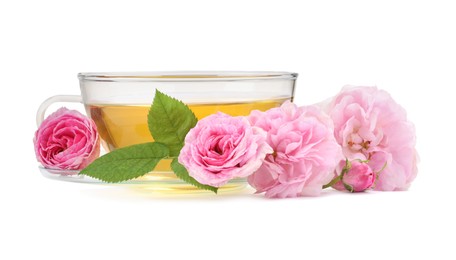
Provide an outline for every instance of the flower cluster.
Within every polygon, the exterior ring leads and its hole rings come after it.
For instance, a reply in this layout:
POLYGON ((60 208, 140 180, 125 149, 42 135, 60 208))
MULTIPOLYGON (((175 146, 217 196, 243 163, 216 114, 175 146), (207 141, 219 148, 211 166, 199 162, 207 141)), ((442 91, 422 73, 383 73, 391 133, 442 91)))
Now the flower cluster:
POLYGON ((235 177, 248 176, 248 183, 260 193, 264 192, 267 197, 278 198, 319 195, 323 188, 330 186, 338 190, 346 190, 352 192, 359 192, 371 189, 388 191, 407 189, 417 174, 417 154, 415 150, 415 135, 414 126, 407 119, 405 110, 396 103, 387 92, 379 90, 375 87, 359 87, 345 86, 342 91, 328 102, 310 106, 298 107, 290 102, 286 102, 280 107, 271 109, 265 112, 253 111, 247 118, 249 125, 241 118, 233 118, 223 114, 216 114, 203 119, 190 132, 186 139, 185 145, 178 159, 186 167, 192 177, 204 184, 218 186, 235 177), (254 137, 256 132, 261 137, 254 137))

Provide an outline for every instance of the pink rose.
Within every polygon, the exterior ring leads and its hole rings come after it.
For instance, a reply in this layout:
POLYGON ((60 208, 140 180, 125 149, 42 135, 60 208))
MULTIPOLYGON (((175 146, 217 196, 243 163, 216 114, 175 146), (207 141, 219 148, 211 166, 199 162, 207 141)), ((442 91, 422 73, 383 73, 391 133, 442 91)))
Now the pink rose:
POLYGON ((343 190, 348 190, 352 192, 359 192, 364 191, 372 187, 374 183, 376 178, 376 174, 372 170, 367 163, 361 162, 359 160, 355 160, 345 166, 346 162, 341 163, 344 165, 341 168, 345 171, 341 180, 336 183, 333 187, 338 190, 345 191, 343 190))
POLYGON ((260 167, 266 154, 273 152, 271 148, 265 141, 266 134, 262 129, 255 127, 251 127, 246 118, 242 117, 233 117, 219 112, 202 119, 197 124, 194 128, 190 130, 185 139, 185 144, 181 151, 178 159, 180 163, 184 165, 192 177, 202 184, 218 187, 222 186, 230 180, 237 177, 245 177, 251 174, 260 167))
POLYGON ((320 194, 323 185, 327 184, 334 176, 334 169, 342 158, 341 149, 334 138, 332 122, 318 107, 298 107, 290 102, 286 102, 280 107, 271 109, 265 112, 252 111, 249 117, 251 124, 267 131, 267 142, 273 149, 275 153, 267 155, 263 164, 255 173, 248 178, 249 183, 256 189, 257 193, 266 192, 266 196, 279 198, 303 196, 315 196, 320 194))
POLYGON ((96 126, 93 121, 75 110, 69 110, 65 108, 61 108, 50 115, 44 120, 35 133, 34 142, 36 156, 38 161, 47 168, 71 170, 79 170, 84 168, 99 156, 100 149, 99 145, 100 141, 98 137, 96 126))
POLYGON ((334 122, 334 134, 337 141, 342 147, 344 155, 348 160, 369 160, 368 164, 374 172, 380 172, 377 180, 374 189, 388 191, 407 189, 417 174, 417 154, 415 148, 415 129, 413 124, 407 120, 406 111, 392 99, 388 93, 375 87, 361 87, 345 86, 340 93, 331 100, 329 104, 323 105, 334 122))

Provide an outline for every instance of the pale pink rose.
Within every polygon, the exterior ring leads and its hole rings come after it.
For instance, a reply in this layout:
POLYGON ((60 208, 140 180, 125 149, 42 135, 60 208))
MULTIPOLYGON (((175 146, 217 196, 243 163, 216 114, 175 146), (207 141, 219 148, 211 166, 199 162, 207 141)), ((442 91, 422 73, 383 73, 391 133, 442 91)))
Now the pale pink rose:
POLYGON ((37 159, 44 167, 54 169, 79 170, 84 168, 99 156, 100 148, 100 142, 97 131, 96 126, 93 121, 75 110, 69 110, 65 108, 61 108, 47 117, 41 124, 35 134, 34 141, 35 151, 37 159))
POLYGON ((230 180, 237 177, 245 177, 251 174, 260 167, 267 153, 272 153, 271 147, 265 142, 266 134, 263 130, 257 127, 251 127, 249 123, 245 117, 233 117, 219 112, 202 119, 197 124, 194 128, 190 130, 185 139, 185 144, 180 153, 178 158, 179 162, 185 166, 191 176, 202 184, 219 187, 225 184, 230 180))
POLYGON ((406 190, 417 175, 417 154, 415 148, 416 137, 414 125, 407 120, 406 111, 392 99, 388 93, 375 87, 363 87, 345 86, 338 95, 333 98, 329 103, 322 105, 334 121, 334 136, 343 149, 344 156, 349 160, 369 160, 368 164, 375 173, 380 172, 378 179, 375 183, 374 189, 387 191, 406 190))
POLYGON ((376 175, 367 163, 357 160, 353 160, 347 167, 346 162, 342 162, 343 166, 341 167, 342 169, 346 168, 347 170, 343 176, 341 181, 337 182, 333 187, 334 188, 342 191, 347 190, 355 192, 361 192, 367 190, 373 186, 376 179, 376 175), (345 185, 349 186, 349 190, 345 185))
POLYGON ((334 176, 334 169, 342 158, 341 149, 334 138, 332 121, 317 107, 298 107, 290 102, 286 102, 280 107, 271 109, 265 112, 252 111, 249 117, 251 124, 267 131, 267 142, 273 149, 275 153, 267 155, 263 165, 252 175, 248 177, 249 184, 256 189, 257 193, 266 192, 265 196, 279 198, 303 196, 316 196, 320 194, 323 185, 329 183, 334 176))

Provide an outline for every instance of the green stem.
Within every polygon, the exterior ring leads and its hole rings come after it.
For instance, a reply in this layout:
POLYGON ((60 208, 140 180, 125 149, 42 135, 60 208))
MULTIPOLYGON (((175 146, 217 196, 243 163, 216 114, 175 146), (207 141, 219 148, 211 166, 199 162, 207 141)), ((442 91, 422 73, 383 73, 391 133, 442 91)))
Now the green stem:
POLYGON ((347 157, 346 159, 346 164, 344 168, 342 170, 341 174, 336 177, 329 183, 325 185, 323 185, 322 189, 325 189, 332 186, 338 182, 338 181, 342 180, 343 176, 348 172, 351 167, 351 164, 347 157))
POLYGON ((387 167, 387 162, 385 162, 385 163, 380 171, 377 172, 377 176, 378 175, 387 167))
POLYGON ((375 179, 373 187, 374 186, 375 186, 377 181, 378 181, 380 173, 387 167, 387 162, 385 162, 385 163, 380 171, 376 172, 375 175, 375 179))
POLYGON ((339 175, 336 177, 327 184, 325 185, 323 185, 322 189, 325 189, 332 186, 337 183, 337 182, 341 180, 342 176, 343 175, 339 175))

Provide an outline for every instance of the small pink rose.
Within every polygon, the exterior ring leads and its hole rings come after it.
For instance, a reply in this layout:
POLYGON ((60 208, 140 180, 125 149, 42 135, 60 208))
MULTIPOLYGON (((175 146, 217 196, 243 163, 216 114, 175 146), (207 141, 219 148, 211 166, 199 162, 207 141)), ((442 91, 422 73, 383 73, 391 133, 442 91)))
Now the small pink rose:
POLYGON ((345 162, 346 161, 342 162, 346 171, 343 176, 341 181, 337 182, 333 187, 338 190, 342 191, 347 190, 354 192, 361 192, 371 188, 374 184, 376 178, 376 174, 372 170, 368 164, 364 162, 360 162, 359 160, 354 160, 347 166, 345 162))
POLYGON ((99 156, 100 148, 100 142, 97 131, 96 126, 93 121, 75 110, 69 110, 65 108, 61 108, 50 115, 44 120, 35 133, 34 142, 36 158, 45 168, 72 170, 79 170, 84 168, 99 156))
POLYGON ((184 165, 192 177, 202 184, 218 187, 222 186, 230 180, 237 177, 245 177, 251 174, 260 167, 266 154, 272 153, 271 147, 265 142, 266 134, 263 130, 257 127, 251 127, 246 118, 242 117, 233 117, 219 112, 202 119, 197 124, 194 128, 190 130, 185 139, 185 144, 181 151, 178 159, 180 163, 184 165))
POLYGON ((333 126, 331 120, 318 107, 298 107, 290 102, 286 102, 280 107, 271 109, 265 112, 253 111, 249 117, 251 124, 261 128, 267 132, 267 142, 274 149, 274 154, 268 154, 262 166, 248 178, 249 184, 255 188, 258 193, 265 192, 266 197, 280 198, 304 196, 318 196, 322 190, 322 186, 328 183, 334 176, 334 170, 339 161, 343 159, 340 146, 336 142, 333 133, 333 126))

